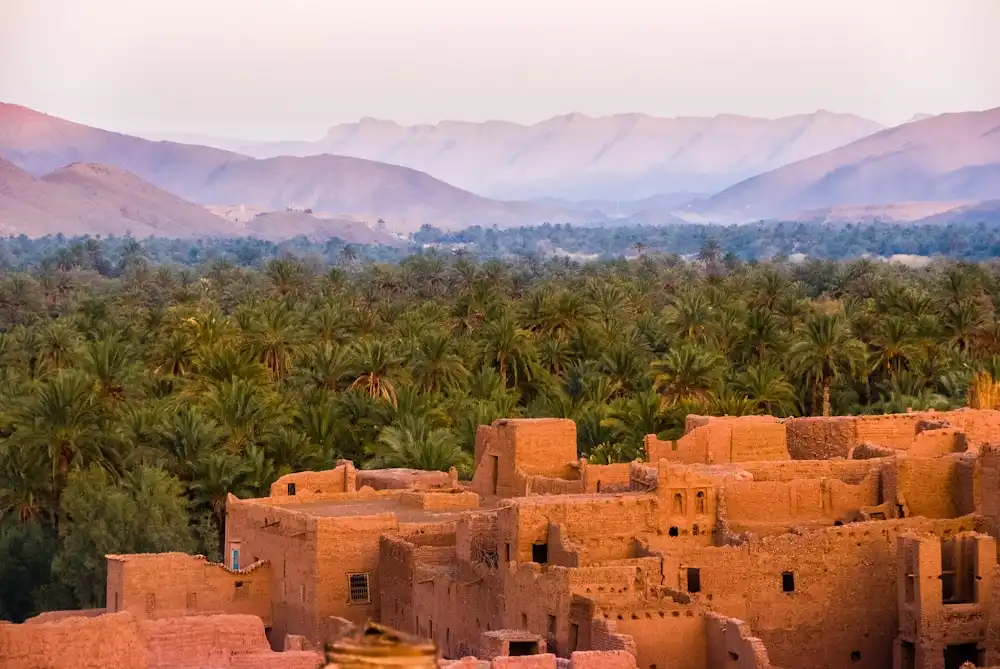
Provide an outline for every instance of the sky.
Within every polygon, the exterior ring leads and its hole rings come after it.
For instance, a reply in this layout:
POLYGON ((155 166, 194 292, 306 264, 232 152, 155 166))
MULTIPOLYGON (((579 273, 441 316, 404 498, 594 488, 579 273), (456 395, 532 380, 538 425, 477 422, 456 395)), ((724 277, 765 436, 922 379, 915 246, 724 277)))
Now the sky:
POLYGON ((636 111, 657 116, 713 116, 722 112, 774 118, 821 109, 859 114, 886 124, 902 123, 914 114, 987 109, 1000 106, 1000 0, 0 0, 0 99, 90 125, 132 133, 191 133, 253 140, 316 139, 331 125, 372 117, 408 124, 499 119, 529 124, 572 111, 599 116, 636 111))

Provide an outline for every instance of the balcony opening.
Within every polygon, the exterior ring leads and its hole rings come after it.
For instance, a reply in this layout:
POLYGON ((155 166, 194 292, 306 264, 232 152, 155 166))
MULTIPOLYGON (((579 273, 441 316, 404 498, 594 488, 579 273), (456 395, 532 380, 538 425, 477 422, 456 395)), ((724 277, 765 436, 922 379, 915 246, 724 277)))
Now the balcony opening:
POLYGON ((698 593, 701 591, 700 576, 700 568, 689 568, 687 570, 687 589, 689 593, 698 593))
POLYGON ((508 649, 509 656, 522 656, 537 655, 539 652, 539 643, 536 641, 510 641, 508 649))
POLYGON ((985 667, 985 652, 977 647, 977 643, 962 644, 947 646, 944 651, 944 669, 961 669, 962 665, 968 662, 972 664, 976 667, 985 667))

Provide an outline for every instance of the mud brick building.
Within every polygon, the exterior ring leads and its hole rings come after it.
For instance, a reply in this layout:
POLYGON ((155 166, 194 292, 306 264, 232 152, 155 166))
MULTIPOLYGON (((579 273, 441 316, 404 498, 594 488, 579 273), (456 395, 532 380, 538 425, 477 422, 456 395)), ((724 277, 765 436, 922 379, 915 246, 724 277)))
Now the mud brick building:
POLYGON ((645 461, 602 466, 578 458, 575 424, 561 419, 511 419, 478 429, 474 478, 460 483, 454 473, 389 470, 361 471, 344 461, 327 471, 295 473, 278 479, 265 499, 228 499, 225 565, 182 554, 108 556, 107 610, 50 613, 23 625, 0 625, 0 657, 16 658, 7 667, 26 669, 51 650, 53 631, 98 626, 124 629, 121 653, 143 659, 145 667, 290 667, 319 664, 319 649, 370 619, 436 642, 443 666, 465 668, 688 669, 949 669, 1000 665, 1000 599, 996 542, 1000 517, 1000 412, 964 410, 877 416, 787 419, 688 416, 685 434, 674 442, 647 436, 645 461), (176 629, 180 644, 193 644, 192 657, 214 658, 211 665, 186 664, 157 650, 166 629, 176 629))

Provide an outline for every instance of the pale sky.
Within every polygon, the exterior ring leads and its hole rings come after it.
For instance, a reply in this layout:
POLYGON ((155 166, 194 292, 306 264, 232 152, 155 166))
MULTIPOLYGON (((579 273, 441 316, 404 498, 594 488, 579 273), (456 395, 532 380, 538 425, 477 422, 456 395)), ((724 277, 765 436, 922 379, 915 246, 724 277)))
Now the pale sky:
POLYGON ((979 110, 1000 106, 1000 0, 0 0, 0 101, 17 103, 87 124, 128 132, 179 132, 262 140, 319 138, 330 125, 370 116, 410 124, 451 119, 532 122, 573 111, 596 115, 638 111, 658 116, 738 114, 773 117, 824 109, 860 114, 884 123, 900 123, 916 113, 979 110))

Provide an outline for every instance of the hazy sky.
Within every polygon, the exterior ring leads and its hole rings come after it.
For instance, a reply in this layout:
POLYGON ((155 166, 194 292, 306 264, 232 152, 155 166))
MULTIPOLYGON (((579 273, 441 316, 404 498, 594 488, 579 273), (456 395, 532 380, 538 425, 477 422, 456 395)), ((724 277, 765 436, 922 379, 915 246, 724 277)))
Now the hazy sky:
POLYGON ((938 112, 1000 107, 1000 0, 0 0, 0 99, 93 125, 131 132, 186 132, 255 139, 318 138, 329 125, 370 116, 411 124, 446 119, 536 121, 572 110, 594 115, 639 111, 659 116, 710 115, 725 112, 772 117, 824 109, 857 113, 885 123, 901 122, 917 112, 938 112))

